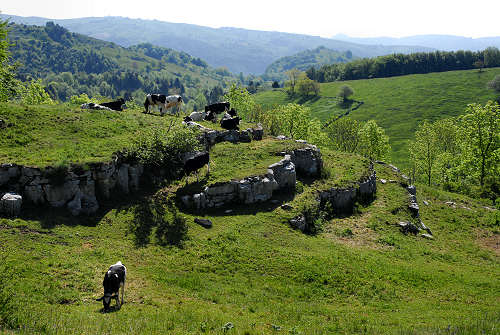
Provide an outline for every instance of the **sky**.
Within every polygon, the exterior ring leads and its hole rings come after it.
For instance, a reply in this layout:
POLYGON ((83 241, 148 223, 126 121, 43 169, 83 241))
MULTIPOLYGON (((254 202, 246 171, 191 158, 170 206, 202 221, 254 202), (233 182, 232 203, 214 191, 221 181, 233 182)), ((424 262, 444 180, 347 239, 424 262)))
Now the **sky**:
POLYGON ((177 1, 159 0, 20 0, 0 0, 0 13, 23 16, 35 16, 56 19, 87 17, 117 16, 202 25, 215 28, 222 27, 233 27, 258 30, 277 31, 329 37, 340 33, 355 37, 398 37, 427 34, 441 34, 476 37, 500 36, 500 25, 498 16, 500 12, 500 0, 482 0, 476 1, 454 0, 341 0, 309 0, 305 1, 289 0, 181 0, 177 1))

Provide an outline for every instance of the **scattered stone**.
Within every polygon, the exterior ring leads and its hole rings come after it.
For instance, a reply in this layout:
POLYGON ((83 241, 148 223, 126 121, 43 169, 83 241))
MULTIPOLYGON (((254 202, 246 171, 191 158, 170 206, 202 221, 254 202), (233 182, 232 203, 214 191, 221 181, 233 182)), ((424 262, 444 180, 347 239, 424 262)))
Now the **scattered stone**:
POLYGON ((409 233, 416 235, 420 230, 416 225, 410 222, 399 222, 399 224, 398 224, 401 228, 401 230, 405 235, 409 233))
POLYGON ((466 210, 470 210, 472 209, 463 205, 460 205, 460 207, 466 210))
POLYGON ((281 202, 279 200, 275 199, 271 200, 271 203, 274 204, 278 204, 281 202))
POLYGON ((406 188, 409 194, 416 196, 416 186, 414 185, 410 185, 412 186, 409 186, 406 188))
POLYGON ((280 209, 286 210, 290 210, 294 208, 289 204, 287 203, 285 204, 284 204, 280 206, 282 208, 280 209))
POLYGON ((102 110, 113 111, 113 109, 98 104, 92 103, 85 103, 81 105, 81 109, 87 109, 98 110, 102 110))
POLYGON ((8 216, 9 217, 16 217, 20 214, 22 203, 22 196, 18 194, 14 193, 6 193, 1 197, 0 202, 0 213, 2 213, 8 216))
POLYGON ((233 212, 233 210, 231 209, 226 210, 224 212, 225 214, 229 214, 233 212))
POLYGON ((419 235, 423 238, 424 238, 432 240, 434 240, 434 237, 432 235, 425 233, 419 235))
POLYGON ((429 202, 425 200, 423 200, 424 205, 428 206, 429 204, 429 202))
POLYGON ((446 202, 445 203, 445 204, 455 209, 456 207, 456 203, 452 201, 448 201, 446 202))
POLYGON ((286 136, 282 135, 278 135, 276 138, 276 139, 281 140, 285 140, 288 138, 286 136))
POLYGON ((296 228, 302 231, 305 231, 306 225, 306 220, 304 216, 302 215, 300 215, 290 220, 290 225, 294 228, 296 228))
POLYGON ((422 226, 422 229, 426 231, 431 235, 432 235, 432 233, 430 229, 431 228, 428 228, 421 220, 419 221, 421 228, 422 226))
POLYGON ((387 180, 385 179, 380 179, 380 181, 382 184, 386 184, 387 182, 387 180))
POLYGON ((388 182, 391 183, 397 183, 397 181, 395 180, 390 179, 388 182))
POLYGON ((495 211, 496 209, 486 206, 482 206, 483 208, 489 211, 495 211))
POLYGON ((204 219, 196 218, 195 217, 194 222, 200 225, 205 228, 211 228, 212 226, 212 222, 208 219, 204 219))

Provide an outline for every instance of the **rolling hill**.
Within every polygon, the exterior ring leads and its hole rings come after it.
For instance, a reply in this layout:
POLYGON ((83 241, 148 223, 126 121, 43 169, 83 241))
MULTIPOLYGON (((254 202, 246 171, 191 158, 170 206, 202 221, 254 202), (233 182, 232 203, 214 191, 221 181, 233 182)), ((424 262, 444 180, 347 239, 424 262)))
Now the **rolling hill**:
POLYGON ((335 98, 341 85, 351 85, 355 92, 352 98, 363 103, 359 108, 350 113, 348 117, 363 121, 374 119, 389 135, 392 148, 392 161, 405 167, 408 157, 408 140, 412 139, 418 123, 426 119, 431 120, 460 115, 468 104, 476 102, 484 104, 488 100, 494 100, 496 96, 493 91, 487 89, 485 85, 500 73, 500 68, 492 68, 480 73, 476 70, 458 71, 412 75, 396 77, 337 82, 321 84, 321 91, 319 97, 305 99, 299 98, 290 100, 283 90, 271 90, 254 95, 256 101, 266 108, 289 102, 298 102, 310 107, 314 116, 325 122, 332 117, 342 115, 347 111, 339 107, 335 98))
POLYGON ((98 17, 60 20, 32 17, 22 17, 4 14, 0 18, 9 20, 14 23, 33 24, 40 25, 52 21, 74 32, 116 43, 125 47, 146 42, 156 45, 186 52, 192 56, 202 58, 214 67, 227 67, 232 73, 257 74, 262 74, 268 65, 279 58, 292 55, 305 50, 321 46, 342 52, 350 50, 355 57, 370 57, 395 53, 408 53, 420 51, 430 51, 429 48, 414 46, 398 46, 364 45, 313 36, 276 32, 248 30, 236 28, 211 28, 189 24, 172 23, 153 20, 132 19, 120 17, 98 17))
POLYGON ((316 49, 304 51, 291 56, 284 57, 277 60, 267 67, 265 72, 262 77, 266 80, 277 80, 281 81, 286 79, 285 72, 294 68, 305 71, 311 67, 319 67, 326 64, 341 63, 347 62, 353 59, 351 52, 343 52, 343 53, 320 46, 316 49))
MULTIPOLYGON (((294 197, 275 197, 273 201, 252 205, 239 205, 202 212, 186 209, 173 200, 186 179, 177 180, 158 191, 152 187, 127 196, 123 195, 104 203, 95 215, 74 217, 61 209, 24 207, 19 218, 0 217, 0 332, 8 334, 125 334, 234 334, 249 335, 281 333, 294 334, 495 334, 500 320, 497 305, 500 273, 498 247, 498 211, 474 199, 417 184, 418 199, 429 204, 420 208, 421 219, 432 229, 434 239, 402 234, 397 223, 412 219, 408 207, 408 194, 401 176, 387 166, 376 164, 377 177, 395 182, 377 182, 377 195, 372 203, 357 205, 354 215, 320 219, 321 231, 310 235, 290 227, 287 220, 311 202, 304 201, 304 195, 314 194, 328 183, 345 186, 364 176, 371 166, 367 160, 357 155, 332 151, 321 148, 326 172, 319 180, 299 180, 294 197), (102 295, 102 278, 109 266, 119 260, 127 267, 125 304, 106 313, 95 299, 102 295), (185 220, 185 235, 179 244, 165 244, 161 232, 170 225, 173 213, 185 220), (150 221, 144 211, 151 198, 166 211, 164 217, 150 221), (213 224, 209 230, 193 222, 198 217, 210 219, 213 224), (285 201, 291 210, 280 207, 285 201)), ((13 117, 11 130, 19 140, 46 131, 52 142, 39 141, 50 151, 78 139, 97 155, 103 154, 122 139, 129 139, 138 128, 145 130, 170 121, 173 117, 159 118, 136 111, 131 113, 81 111, 77 106, 19 106, 1 103, 0 110, 13 117), (76 130, 78 137, 68 136, 68 129, 76 130), (96 135, 104 133, 109 137, 96 140, 96 135), (41 122, 33 125, 31 113, 41 122)), ((250 143, 218 143, 211 153, 215 175, 200 180, 202 185, 214 177, 231 181, 233 174, 250 173, 257 160, 279 159, 285 141, 268 138, 250 143), (242 160, 246 169, 235 169, 242 160)), ((44 158, 32 152, 29 164, 42 163, 44 158)), ((14 162, 25 163, 24 157, 14 155, 14 162)))
POLYGON ((183 94, 187 102, 206 90, 210 91, 215 86, 224 86, 230 81, 236 81, 235 77, 227 71, 217 70, 211 67, 202 59, 193 57, 186 53, 145 43, 125 48, 111 42, 107 42, 76 33, 72 33, 60 26, 50 22, 43 26, 33 26, 9 24, 9 39, 14 45, 10 48, 12 60, 20 63, 17 73, 22 80, 33 78, 42 78, 51 96, 64 101, 72 95, 85 93, 91 96, 101 95, 107 97, 114 97, 126 94, 139 100, 144 99, 144 93, 159 92, 171 94, 178 93, 183 94))

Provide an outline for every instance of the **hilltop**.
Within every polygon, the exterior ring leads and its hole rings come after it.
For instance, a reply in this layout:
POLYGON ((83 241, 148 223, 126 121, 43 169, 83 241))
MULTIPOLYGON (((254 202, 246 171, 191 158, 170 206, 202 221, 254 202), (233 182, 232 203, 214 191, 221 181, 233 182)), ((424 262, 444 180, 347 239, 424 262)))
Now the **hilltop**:
POLYGON ((0 18, 5 19, 10 18, 10 22, 41 25, 51 20, 73 32, 116 43, 124 47, 147 42, 158 46, 172 48, 203 59, 213 67, 225 67, 233 73, 254 74, 262 74, 268 65, 279 58, 292 55, 298 52, 322 46, 341 52, 351 51, 355 57, 371 57, 396 53, 408 53, 420 51, 430 51, 429 48, 414 46, 398 46, 364 45, 312 36, 278 32, 260 31, 232 28, 212 28, 189 24, 174 23, 151 20, 132 19, 121 17, 97 17, 59 20, 31 17, 22 17, 4 14, 0 18))
MULTIPOLYGON (((311 108, 312 114, 324 122, 333 117, 337 117, 346 113, 347 109, 341 108, 337 103, 336 96, 341 85, 350 85, 354 90, 353 100, 364 102, 359 108, 351 112, 347 117, 362 121, 375 120, 389 135, 392 148, 392 161, 396 164, 405 165, 408 159, 408 140, 412 139, 418 123, 426 119, 432 121, 446 117, 457 116, 463 113, 467 104, 476 102, 484 104, 487 100, 494 100, 496 96, 493 91, 487 89, 485 85, 500 73, 500 68, 492 68, 480 73, 476 70, 457 71, 412 75, 396 77, 345 81, 320 84, 321 90, 319 97, 299 98, 290 99, 283 90, 272 90, 259 93, 254 96, 256 101, 266 108, 279 104, 283 104, 291 101, 301 103, 311 108)), ((353 103, 352 108, 359 104, 353 103)))

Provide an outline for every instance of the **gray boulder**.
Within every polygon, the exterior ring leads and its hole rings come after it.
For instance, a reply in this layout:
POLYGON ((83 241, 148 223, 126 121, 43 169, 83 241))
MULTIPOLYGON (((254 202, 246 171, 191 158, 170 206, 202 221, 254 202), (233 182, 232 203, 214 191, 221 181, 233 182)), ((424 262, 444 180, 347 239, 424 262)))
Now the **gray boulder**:
POLYGON ((12 193, 5 193, 0 199, 0 213, 2 213, 9 217, 16 217, 20 214, 21 210, 22 202, 22 196, 18 194, 12 193))
POLYGON ((296 175, 295 166, 291 160, 291 155, 285 155, 285 157, 280 161, 269 166, 269 168, 273 173, 274 178, 278 185, 279 189, 291 189, 295 188, 296 179, 296 175))

